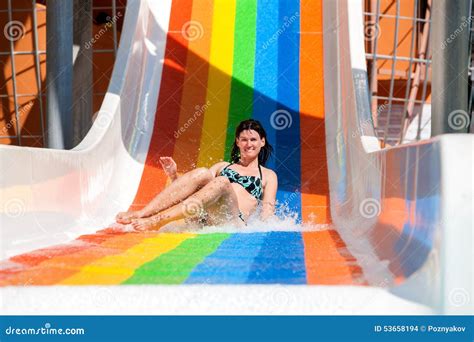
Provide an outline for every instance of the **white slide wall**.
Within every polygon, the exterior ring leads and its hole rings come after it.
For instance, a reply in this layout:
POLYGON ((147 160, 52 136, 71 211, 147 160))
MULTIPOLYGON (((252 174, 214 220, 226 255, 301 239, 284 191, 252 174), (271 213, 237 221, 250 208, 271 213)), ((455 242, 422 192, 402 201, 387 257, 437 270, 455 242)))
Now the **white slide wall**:
POLYGON ((473 314, 473 277, 473 201, 473 156, 474 136, 466 134, 446 135, 417 143, 381 150, 374 133, 370 110, 364 47, 362 0, 325 0, 324 5, 324 27, 326 132, 332 218, 344 240, 361 265, 371 285, 389 288, 391 292, 413 301, 423 303, 440 312, 452 314, 473 314))

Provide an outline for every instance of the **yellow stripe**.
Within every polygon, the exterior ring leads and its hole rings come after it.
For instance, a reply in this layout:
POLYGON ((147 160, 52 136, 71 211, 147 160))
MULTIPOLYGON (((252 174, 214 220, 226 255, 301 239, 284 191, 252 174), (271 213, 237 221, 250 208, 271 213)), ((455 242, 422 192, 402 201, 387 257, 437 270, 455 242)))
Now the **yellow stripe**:
POLYGON ((205 113, 198 162, 198 166, 209 166, 223 159, 224 154, 230 96, 230 90, 233 60, 234 38, 234 29, 236 5, 236 0, 216 0, 214 5, 210 59, 210 65, 207 92, 207 102, 209 105, 205 113))
POLYGON ((80 285, 91 284, 106 285, 119 284, 131 277, 136 269, 145 263, 150 261, 169 251, 173 250, 185 240, 195 237, 195 234, 168 234, 162 233, 153 238, 145 239, 140 243, 121 254, 104 257, 86 266, 82 267, 81 271, 59 283, 65 285, 80 285))

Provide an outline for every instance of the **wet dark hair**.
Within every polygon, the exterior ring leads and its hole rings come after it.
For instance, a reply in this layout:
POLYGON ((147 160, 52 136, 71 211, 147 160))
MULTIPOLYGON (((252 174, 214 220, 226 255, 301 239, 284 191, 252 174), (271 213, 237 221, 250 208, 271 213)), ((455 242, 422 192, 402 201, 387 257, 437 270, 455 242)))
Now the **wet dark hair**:
POLYGON ((232 163, 237 163, 240 159, 240 151, 236 143, 236 139, 239 137, 241 132, 247 130, 252 130, 256 131, 259 135, 261 139, 265 138, 265 145, 261 149, 258 156, 258 160, 260 165, 264 166, 268 159, 271 155, 273 151, 272 147, 268 142, 266 133, 263 127, 259 121, 251 119, 249 119, 240 122, 236 129, 234 141, 231 153, 231 159, 232 163))

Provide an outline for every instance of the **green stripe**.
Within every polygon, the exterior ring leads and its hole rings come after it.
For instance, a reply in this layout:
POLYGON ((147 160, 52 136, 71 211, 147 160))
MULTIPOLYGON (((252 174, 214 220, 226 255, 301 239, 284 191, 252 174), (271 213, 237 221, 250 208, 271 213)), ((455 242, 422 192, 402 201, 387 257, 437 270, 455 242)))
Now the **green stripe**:
POLYGON ((226 160, 230 160, 230 154, 234 140, 234 135, 237 124, 241 121, 245 119, 251 118, 253 106, 253 90, 254 76, 256 25, 256 17, 257 1, 253 0, 242 0, 237 2, 235 24, 234 47, 233 73, 231 84, 231 94, 229 108, 225 155, 226 160))
POLYGON ((223 241, 227 239, 232 234, 222 234, 203 234, 184 241, 176 248, 139 267, 130 278, 123 282, 123 284, 179 284, 185 281, 194 268, 203 261, 206 257, 217 249, 223 241))

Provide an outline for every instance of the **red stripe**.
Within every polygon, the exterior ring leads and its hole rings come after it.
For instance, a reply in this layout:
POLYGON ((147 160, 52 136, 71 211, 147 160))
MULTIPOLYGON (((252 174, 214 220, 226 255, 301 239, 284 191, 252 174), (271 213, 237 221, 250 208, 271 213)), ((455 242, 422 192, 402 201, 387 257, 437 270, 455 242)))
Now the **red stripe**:
POLYGON ((175 143, 174 133, 178 127, 179 114, 187 55, 188 42, 182 33, 182 29, 191 18, 192 0, 174 0, 172 4, 170 18, 161 83, 159 96, 152 137, 140 184, 132 207, 135 209, 145 206, 165 185, 167 179, 159 163, 159 157, 164 156, 172 156, 175 143))
POLYGON ((195 168, 198 160, 200 143, 206 103, 210 48, 212 36, 213 0, 199 1, 199 6, 195 5, 192 16, 194 21, 198 22, 201 36, 196 40, 190 43, 187 57, 186 70, 183 91, 183 97, 181 103, 182 108, 180 117, 176 143, 173 157, 177 163, 180 173, 188 171, 195 168))
POLYGON ((91 248, 91 244, 98 245, 112 238, 126 234, 123 232, 112 232, 106 229, 97 232, 91 235, 84 235, 80 236, 74 241, 65 245, 58 245, 46 248, 36 250, 11 257, 9 260, 13 262, 29 266, 35 266, 46 260, 75 253, 91 248), (80 243, 82 242, 85 242, 89 244, 80 243))
POLYGON ((104 257, 119 254, 148 238, 154 236, 154 233, 112 233, 105 230, 100 231, 98 235, 85 235, 80 237, 69 245, 63 245, 55 246, 12 257, 10 261, 20 264, 19 266, 13 265, 0 271, 0 286, 15 285, 52 285, 58 283, 80 271, 82 267, 104 257), (90 244, 78 244, 79 241, 86 241, 90 244))

